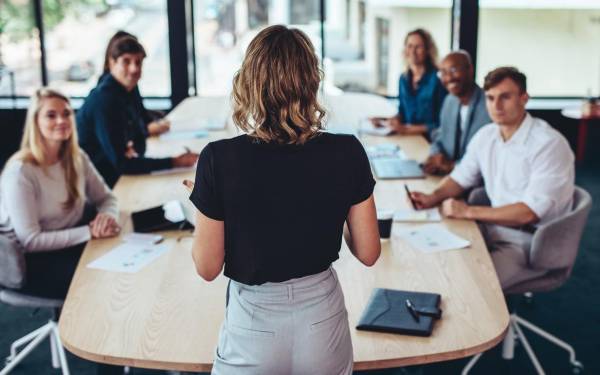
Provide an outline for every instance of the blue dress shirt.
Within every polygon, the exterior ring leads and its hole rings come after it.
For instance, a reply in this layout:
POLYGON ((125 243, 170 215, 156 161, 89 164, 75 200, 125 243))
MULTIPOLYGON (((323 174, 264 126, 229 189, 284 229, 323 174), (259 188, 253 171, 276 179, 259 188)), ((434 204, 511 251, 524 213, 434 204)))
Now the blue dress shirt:
POLYGON ((403 123, 414 124, 426 124, 430 136, 432 136, 434 131, 439 127, 439 116, 441 107, 447 92, 437 76, 437 69, 429 69, 423 76, 419 82, 415 91, 412 85, 412 73, 408 72, 401 75, 399 82, 399 115, 401 116, 403 123))

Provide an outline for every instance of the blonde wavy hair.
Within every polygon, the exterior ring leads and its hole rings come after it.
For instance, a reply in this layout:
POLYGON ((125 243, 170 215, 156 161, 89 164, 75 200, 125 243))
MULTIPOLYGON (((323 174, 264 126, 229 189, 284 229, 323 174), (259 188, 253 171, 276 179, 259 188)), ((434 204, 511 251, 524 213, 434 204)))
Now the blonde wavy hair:
POLYGON ((234 76, 232 97, 233 107, 233 120, 237 127, 256 139, 269 143, 301 145, 318 134, 323 127, 324 108, 318 103, 317 94, 322 75, 314 48, 306 34, 297 29, 291 29, 281 25, 274 25, 264 29, 251 41, 240 69, 234 76))
MULTIPOLYGON (((30 100, 30 104, 27 112, 23 135, 19 151, 12 157, 35 165, 44 168, 49 164, 45 153, 45 144, 43 136, 39 128, 38 121, 39 114, 45 100, 53 98, 60 99, 70 105, 69 99, 59 92, 48 88, 42 88, 37 90, 30 100)), ((64 209, 71 209, 81 196, 78 186, 78 174, 81 164, 81 156, 79 148, 74 115, 72 110, 70 117, 73 129, 70 138, 64 141, 59 152, 59 157, 61 165, 64 169, 68 195, 67 200, 63 203, 64 209)))
MULTIPOLYGON (((423 41, 426 53, 426 57, 425 64, 428 69, 437 68, 438 62, 438 50, 435 42, 433 38, 430 33, 426 30, 421 28, 417 28, 407 33, 407 34, 404 40, 404 46, 406 47, 409 37, 413 35, 418 35, 423 41)), ((407 65, 407 71, 409 68, 407 65)))

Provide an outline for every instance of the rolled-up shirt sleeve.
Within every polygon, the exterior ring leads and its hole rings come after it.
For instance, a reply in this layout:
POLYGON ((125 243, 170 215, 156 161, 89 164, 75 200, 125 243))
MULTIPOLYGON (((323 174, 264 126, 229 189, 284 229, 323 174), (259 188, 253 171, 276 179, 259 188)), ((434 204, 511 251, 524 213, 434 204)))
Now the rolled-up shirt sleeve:
POLYGON ((477 154, 480 147, 479 143, 481 138, 480 133, 477 133, 473 138, 467 147, 467 151, 458 165, 454 169, 450 175, 450 178, 460 185, 464 190, 478 185, 481 180, 481 172, 480 159, 477 154))
POLYGON ((549 144, 540 150, 538 154, 533 157, 532 162, 529 181, 522 200, 537 216, 541 220, 554 209, 558 207, 563 206, 565 202, 570 201, 573 195, 574 177, 574 156, 569 146, 565 140, 561 138, 556 138, 549 144))

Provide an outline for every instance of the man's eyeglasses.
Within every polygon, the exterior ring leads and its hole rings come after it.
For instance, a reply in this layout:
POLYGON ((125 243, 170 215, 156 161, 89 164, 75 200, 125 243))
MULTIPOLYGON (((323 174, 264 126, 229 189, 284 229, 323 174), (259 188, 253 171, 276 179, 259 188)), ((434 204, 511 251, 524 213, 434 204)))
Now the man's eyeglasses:
POLYGON ((447 75, 452 76, 456 76, 458 72, 462 71, 464 69, 461 67, 454 67, 454 66, 447 69, 440 69, 437 73, 438 78, 442 79, 441 78, 447 75))

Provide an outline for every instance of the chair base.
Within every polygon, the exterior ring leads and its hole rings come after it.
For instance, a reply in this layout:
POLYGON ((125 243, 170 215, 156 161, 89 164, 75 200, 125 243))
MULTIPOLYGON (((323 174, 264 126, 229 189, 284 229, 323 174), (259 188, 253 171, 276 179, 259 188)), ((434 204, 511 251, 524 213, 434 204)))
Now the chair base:
POLYGON ((48 336, 50 340, 52 357, 52 364, 54 368, 62 368, 62 375, 70 375, 65 352, 61 342, 58 327, 55 321, 51 320, 48 323, 25 336, 12 343, 9 356, 6 360, 6 366, 0 371, 0 375, 6 375, 15 367, 34 349, 48 336), (20 351, 17 350, 24 345, 27 345, 20 351))
MULTIPOLYGON (((520 326, 522 326, 537 334, 543 338, 566 350, 569 354, 569 360, 574 374, 580 374, 583 370, 583 364, 576 360, 575 352, 572 346, 554 336, 513 313, 511 315, 507 334, 503 341, 502 354, 503 359, 508 360, 512 360, 514 356, 514 348, 517 339, 522 343, 524 348, 539 375, 545 375, 545 372, 529 343, 520 326)), ((463 375, 467 375, 484 353, 479 353, 470 360, 461 373, 463 375)))

